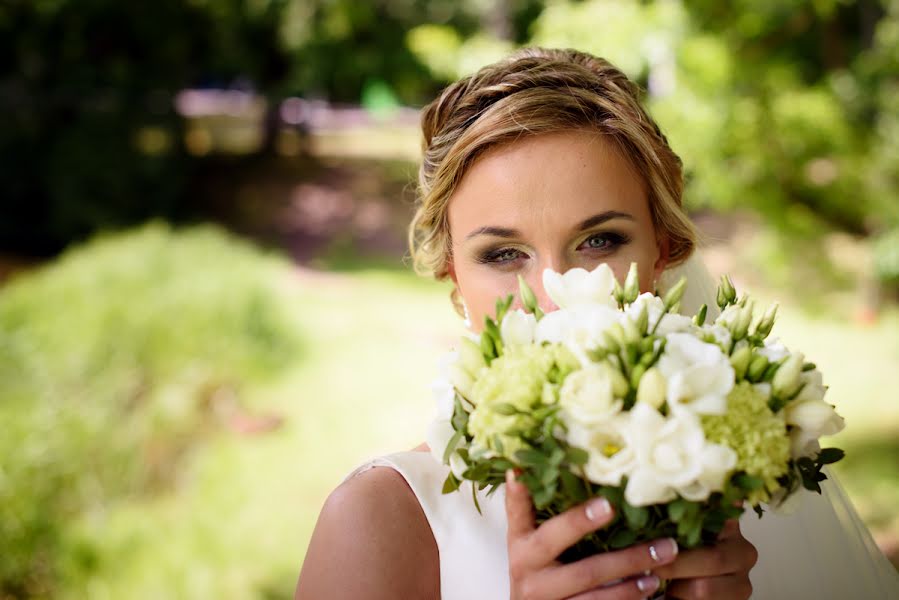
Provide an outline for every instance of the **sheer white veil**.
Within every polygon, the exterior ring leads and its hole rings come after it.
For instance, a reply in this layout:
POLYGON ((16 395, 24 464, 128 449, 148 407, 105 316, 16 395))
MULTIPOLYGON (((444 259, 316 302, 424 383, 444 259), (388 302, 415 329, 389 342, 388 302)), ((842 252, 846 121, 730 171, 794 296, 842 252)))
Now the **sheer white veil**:
MULTIPOLYGON (((828 480, 822 483, 823 494, 801 491, 791 514, 779 514, 768 511, 761 520, 749 509, 741 519, 742 533, 759 551, 759 560, 750 575, 754 587, 753 597, 767 599, 899 599, 899 574, 875 544, 868 530, 832 472, 828 472, 828 480)), ((717 286, 697 251, 685 263, 664 272, 658 283, 659 292, 663 292, 685 275, 689 280, 681 305, 683 313, 692 315, 704 303, 708 305, 710 319, 717 314, 716 296, 717 286)))

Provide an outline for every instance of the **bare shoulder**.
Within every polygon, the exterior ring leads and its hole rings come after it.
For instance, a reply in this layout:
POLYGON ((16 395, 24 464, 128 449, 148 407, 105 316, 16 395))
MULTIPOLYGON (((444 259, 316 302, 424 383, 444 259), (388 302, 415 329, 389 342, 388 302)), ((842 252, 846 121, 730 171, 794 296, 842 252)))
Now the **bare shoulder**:
POLYGON ((319 598, 386 598, 439 599, 439 564, 437 546, 426 518, 414 494, 402 476, 389 467, 376 467, 359 474, 342 484, 330 494, 322 510, 309 545, 295 595, 296 600, 319 598))

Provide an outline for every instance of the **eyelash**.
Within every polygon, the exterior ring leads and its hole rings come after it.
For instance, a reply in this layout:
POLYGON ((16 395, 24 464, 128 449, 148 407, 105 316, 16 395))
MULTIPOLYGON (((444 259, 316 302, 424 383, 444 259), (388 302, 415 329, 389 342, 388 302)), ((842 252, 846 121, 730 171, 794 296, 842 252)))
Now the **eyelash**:
MULTIPOLYGON (((508 264, 521 257, 524 253, 512 247, 500 247, 500 248, 489 250, 485 252, 478 257, 478 262, 486 264, 508 264), (501 258, 508 253, 515 253, 515 258, 501 258)), ((626 235, 614 232, 602 232, 590 236, 584 240, 578 248, 594 239, 601 238, 607 242, 607 246, 599 248, 588 246, 585 250, 604 253, 608 253, 628 243, 631 239, 626 235)))

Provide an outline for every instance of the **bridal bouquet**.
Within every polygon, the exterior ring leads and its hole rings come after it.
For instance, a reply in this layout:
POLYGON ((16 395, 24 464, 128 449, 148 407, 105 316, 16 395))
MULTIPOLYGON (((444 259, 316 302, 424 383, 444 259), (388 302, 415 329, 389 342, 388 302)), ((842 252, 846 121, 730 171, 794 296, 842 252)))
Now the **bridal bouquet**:
POLYGON ((721 315, 709 323, 705 304, 693 318, 677 313, 686 283, 684 278, 663 297, 639 291, 635 264, 621 286, 606 264, 590 272, 578 268, 562 274, 546 270, 542 283, 559 310, 543 315, 531 290, 520 279, 523 310, 510 310, 513 297, 498 300, 495 319, 487 318, 481 335, 464 338, 445 364, 445 376, 434 385, 439 412, 428 433, 432 453, 451 468, 442 492, 458 491, 463 480, 471 480, 473 500, 479 511, 477 490, 495 491, 504 481, 506 469, 516 469, 533 498, 539 523, 595 496, 606 496, 618 515, 612 525, 585 538, 560 558, 565 561, 669 535, 687 548, 714 541, 727 519, 740 517, 744 503, 753 506, 761 517, 764 504, 778 508, 802 487, 821 492, 822 467, 843 457, 837 448, 821 449, 817 438, 841 431, 844 421, 825 400, 821 372, 801 354, 768 338, 775 320, 776 304, 757 316, 749 296, 738 297, 729 279, 724 277, 716 295, 721 315))

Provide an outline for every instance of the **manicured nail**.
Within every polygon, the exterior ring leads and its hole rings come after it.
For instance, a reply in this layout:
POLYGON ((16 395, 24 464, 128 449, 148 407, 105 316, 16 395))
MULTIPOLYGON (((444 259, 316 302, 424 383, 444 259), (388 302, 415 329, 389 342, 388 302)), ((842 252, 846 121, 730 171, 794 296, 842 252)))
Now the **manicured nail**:
POLYGON ((599 498, 592 500, 587 504, 585 512, 588 519, 592 521, 601 521, 608 517, 611 513, 611 507, 608 500, 605 498, 599 498))
POLYGON ((649 548, 650 555, 653 561, 666 563, 673 559, 678 553, 678 546, 676 541, 672 538, 665 538, 667 539, 658 540, 652 543, 649 548))
POLYGON ((659 588, 660 582, 659 578, 656 576, 644 576, 636 580, 636 587, 642 592, 646 594, 650 594, 654 592, 659 588))
POLYGON ((513 470, 514 469, 507 469, 506 474, 505 472, 507 486, 513 486, 515 483, 515 474, 513 470))

